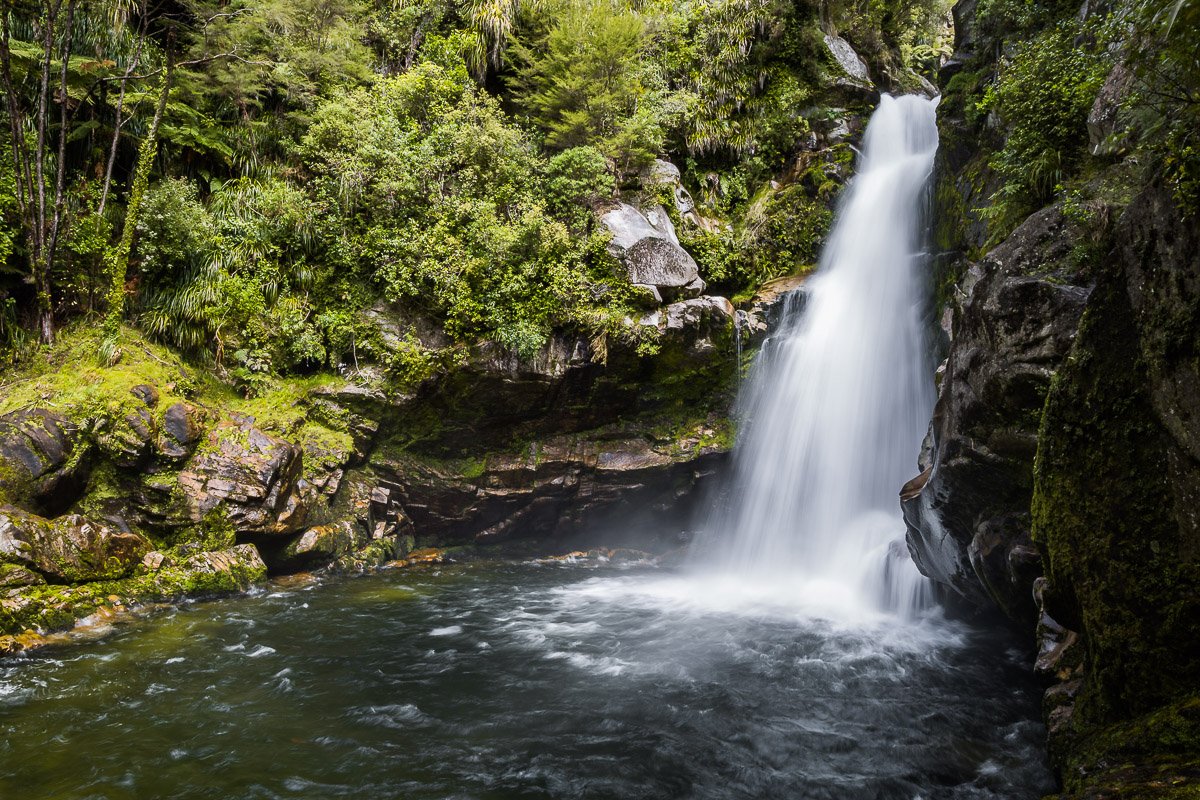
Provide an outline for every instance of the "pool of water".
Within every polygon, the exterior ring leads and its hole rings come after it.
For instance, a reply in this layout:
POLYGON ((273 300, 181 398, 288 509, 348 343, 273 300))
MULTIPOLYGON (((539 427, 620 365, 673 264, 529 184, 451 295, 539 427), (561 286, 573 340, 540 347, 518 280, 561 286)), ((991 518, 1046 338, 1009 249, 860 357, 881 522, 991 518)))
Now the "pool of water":
POLYGON ((272 588, 249 597, 184 606, 120 626, 101 640, 0 662, 0 798, 706 798, 1006 798, 1036 798, 1054 788, 1042 753, 1044 733, 1026 653, 1006 634, 931 617, 908 624, 883 615, 846 618, 801 610, 768 594, 652 568, 567 563, 506 563, 438 567, 272 588))

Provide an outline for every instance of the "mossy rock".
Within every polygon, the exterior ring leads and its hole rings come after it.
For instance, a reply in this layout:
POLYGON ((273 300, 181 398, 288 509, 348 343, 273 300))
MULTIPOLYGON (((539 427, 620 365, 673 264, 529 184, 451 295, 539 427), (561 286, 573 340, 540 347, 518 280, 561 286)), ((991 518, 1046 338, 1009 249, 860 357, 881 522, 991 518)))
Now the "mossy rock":
POLYGON ((136 534, 118 531, 109 526, 78 515, 66 515, 50 520, 9 506, 0 508, 0 561, 18 565, 34 571, 54 582, 69 583, 120 578, 131 573, 152 546, 146 539, 136 534))
POLYGON ((266 566, 253 545, 245 544, 222 551, 197 554, 174 566, 168 566, 121 580, 98 581, 71 585, 51 585, 29 586, 0 599, 0 635, 16 635, 28 630, 44 633, 71 628, 78 621, 105 607, 171 600, 187 597, 211 596, 242 592, 266 578, 266 566))
POLYGON ((15 410, 0 416, 0 498, 48 513, 59 513, 69 507, 84 489, 91 466, 89 447, 80 426, 62 414, 44 408, 34 407, 15 410))
MULTIPOLYGON (((1200 683, 1200 526, 1194 513, 1200 470, 1190 448, 1200 440, 1200 417, 1181 412, 1192 399, 1175 391, 1200 379, 1200 329, 1194 326, 1165 345, 1159 332, 1166 319, 1196 318, 1200 311, 1199 234, 1183 228, 1162 191, 1151 188, 1132 204, 1117 227, 1113 253, 1103 261, 1072 352, 1051 385, 1040 430, 1032 508, 1034 538, 1042 550, 1049 583, 1048 611, 1063 624, 1080 632, 1085 646, 1084 681, 1065 740, 1053 742, 1069 791, 1088 792, 1100 778, 1079 771, 1091 764, 1108 771, 1127 748, 1120 732, 1136 725, 1146 745, 1129 756, 1131 775, 1152 767, 1169 749, 1176 719, 1195 717, 1195 690, 1200 683)), ((1093 796, 1187 796, 1129 794, 1093 796)))

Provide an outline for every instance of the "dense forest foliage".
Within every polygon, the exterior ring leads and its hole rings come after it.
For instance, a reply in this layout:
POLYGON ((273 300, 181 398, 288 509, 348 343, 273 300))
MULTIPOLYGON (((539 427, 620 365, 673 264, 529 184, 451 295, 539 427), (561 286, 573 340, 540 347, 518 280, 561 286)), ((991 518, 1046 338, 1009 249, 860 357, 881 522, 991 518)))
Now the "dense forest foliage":
MULTIPOLYGON (((386 355, 400 379, 423 375, 472 341, 493 340, 519 355, 531 355, 554 329, 632 337, 635 329, 619 324, 638 303, 622 269, 606 252, 594 211, 638 183, 657 157, 675 161, 707 224, 679 231, 713 290, 732 295, 813 262, 839 181, 830 178, 853 157, 845 145, 836 164, 810 164, 800 157, 812 129, 833 108, 869 104, 864 96, 830 97, 838 70, 821 36, 839 32, 855 45, 884 89, 915 88, 949 56, 951 31, 945 0, 297 0, 53 0, 5 3, 0 56, 6 125, 0 152, 0 347, 9 363, 74 320, 102 321, 108 334, 101 361, 118 360, 115 332, 124 323, 212 365, 250 393, 269 376, 312 372, 383 356, 360 312, 385 299, 440 324, 450 345, 435 353, 417 342, 386 355)), ((1196 193, 1195 36, 1196 2, 1093 9, 1083 17, 1043 3, 991 0, 980 4, 980 25, 1005 52, 1002 70, 955 76, 986 136, 1004 130, 989 167, 1002 178, 988 213, 998 234, 1063 187, 1087 153, 1081 136, 1092 99, 1130 25, 1144 32, 1140 129, 1156 131, 1154 159, 1184 193, 1196 193)))
POLYGON ((962 210, 986 222, 985 248, 999 242, 1032 212, 1055 200, 1063 201, 1069 215, 1081 221, 1107 190, 1096 181, 1125 196, 1161 178, 1171 185, 1183 210, 1200 208, 1200 154, 1197 139, 1200 123, 1200 6, 1195 0, 1135 0, 1081 4, 1073 1, 981 0, 971 30, 962 32, 971 56, 948 64, 942 73, 948 116, 964 118, 970 141, 953 143, 982 153, 973 181, 979 207, 962 210))
MULTIPOLYGON (((227 372, 249 392, 264 376, 326 369, 378 355, 359 312, 383 298, 437 320, 453 344, 490 339, 523 356, 534 352, 554 328, 631 335, 619 322, 633 302, 625 274, 607 253, 593 213, 662 156, 676 160, 714 224, 688 233, 708 281, 731 293, 811 261, 829 209, 808 202, 789 224, 735 225, 761 189, 788 165, 821 108, 814 95, 836 68, 821 41, 822 24, 862 32, 860 48, 928 67, 946 45, 945 7, 924 0, 897 0, 836 8, 782 0, 526 0, 109 0, 6 3, 0 49, 7 124, 0 146, 0 342, 9 360, 77 318, 102 320, 110 336, 102 360, 116 360, 114 330, 126 322, 227 372), (871 39, 890 26, 904 48, 886 50, 871 39)), ((413 344, 390 365, 398 375, 418 374, 444 356, 413 344)))

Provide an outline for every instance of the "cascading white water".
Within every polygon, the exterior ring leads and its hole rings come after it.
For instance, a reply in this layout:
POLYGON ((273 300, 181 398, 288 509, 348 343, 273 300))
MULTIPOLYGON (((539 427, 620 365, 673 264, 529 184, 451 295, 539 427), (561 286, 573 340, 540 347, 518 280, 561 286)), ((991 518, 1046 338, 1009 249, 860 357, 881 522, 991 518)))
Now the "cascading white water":
POLYGON ((880 610, 911 614, 930 601, 928 585, 910 561, 896 493, 912 472, 932 406, 933 390, 922 320, 925 294, 923 200, 937 145, 936 102, 918 96, 884 97, 866 129, 858 170, 840 207, 816 274, 807 282, 805 303, 790 303, 742 391, 742 428, 734 454, 733 476, 727 503, 708 524, 710 566, 739 576, 751 585, 784 587, 802 602, 841 610, 880 610))

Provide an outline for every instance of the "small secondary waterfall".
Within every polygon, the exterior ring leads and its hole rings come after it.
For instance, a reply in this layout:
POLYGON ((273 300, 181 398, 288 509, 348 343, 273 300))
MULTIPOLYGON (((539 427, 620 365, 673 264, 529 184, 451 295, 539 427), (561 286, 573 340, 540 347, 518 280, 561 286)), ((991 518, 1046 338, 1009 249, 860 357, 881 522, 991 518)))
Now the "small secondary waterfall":
POLYGON ((807 282, 805 302, 789 302, 781 323, 762 352, 741 395, 742 428, 734 455, 734 470, 727 502, 708 523, 710 566, 735 575, 757 589, 782 588, 803 604, 840 610, 915 612, 929 601, 928 583, 915 569, 904 544, 897 492, 911 475, 932 407, 933 389, 922 320, 925 298, 923 201, 938 142, 934 102, 918 96, 884 97, 866 129, 859 168, 839 209, 816 274, 807 282))

